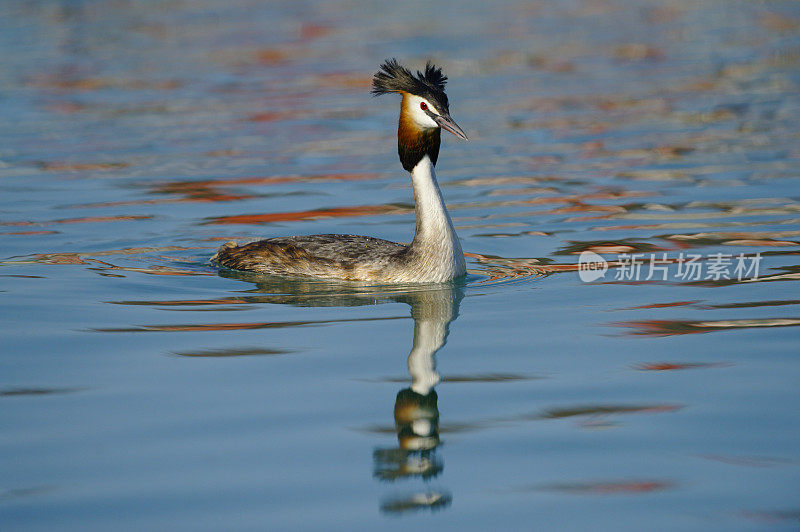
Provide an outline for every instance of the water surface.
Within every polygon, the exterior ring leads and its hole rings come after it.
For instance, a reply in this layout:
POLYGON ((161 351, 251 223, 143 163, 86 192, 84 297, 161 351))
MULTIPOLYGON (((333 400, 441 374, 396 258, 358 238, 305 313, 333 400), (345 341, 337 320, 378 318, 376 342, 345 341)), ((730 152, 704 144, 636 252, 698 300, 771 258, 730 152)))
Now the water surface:
POLYGON ((800 518, 799 360, 800 282, 800 8, 795 2, 504 2, 479 9, 459 2, 200 2, 6 1, 0 4, 0 287, 2 350, 0 357, 0 511, 4 530, 410 529, 510 529, 723 530, 796 529, 800 518), (355 233, 408 242, 414 227, 411 189, 395 152, 396 98, 368 96, 372 73, 383 59, 395 56, 416 67, 431 57, 448 73, 452 114, 473 140, 444 139, 437 173, 468 258, 469 276, 453 284, 415 287, 346 286, 327 282, 272 279, 215 270, 207 260, 227 240, 291 234, 355 233), (604 278, 584 283, 575 269, 587 250, 611 262, 604 278), (736 278, 736 259, 760 258, 758 271, 736 278), (689 255, 699 255, 700 277, 678 275, 689 255), (711 273, 712 262, 730 259, 726 276, 711 273), (634 253, 643 261, 639 276, 624 265, 634 253), (665 260, 649 279, 650 258, 665 260))

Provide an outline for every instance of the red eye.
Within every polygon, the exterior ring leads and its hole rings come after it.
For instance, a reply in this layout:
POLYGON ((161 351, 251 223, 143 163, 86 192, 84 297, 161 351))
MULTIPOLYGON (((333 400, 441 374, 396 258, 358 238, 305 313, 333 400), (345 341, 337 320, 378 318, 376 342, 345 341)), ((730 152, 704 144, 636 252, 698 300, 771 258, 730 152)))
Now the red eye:
POLYGON ((428 105, 423 101, 424 102, 420 102, 420 106, 421 110, 426 111, 428 110, 428 105))

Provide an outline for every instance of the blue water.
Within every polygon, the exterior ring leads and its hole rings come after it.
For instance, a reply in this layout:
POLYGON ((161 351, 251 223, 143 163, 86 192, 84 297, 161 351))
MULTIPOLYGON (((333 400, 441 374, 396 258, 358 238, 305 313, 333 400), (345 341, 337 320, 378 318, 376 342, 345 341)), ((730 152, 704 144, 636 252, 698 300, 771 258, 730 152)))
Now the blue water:
POLYGON ((613 530, 793 530, 800 523, 800 342, 800 200, 800 6, 793 2, 505 2, 480 8, 457 2, 146 2, 5 0, 0 6, 0 525, 3 530, 502 529, 613 530), (472 141, 444 138, 437 173, 468 259, 468 278, 447 285, 388 287, 273 279, 216 270, 207 261, 223 241, 292 234, 355 233, 408 242, 414 227, 411 189, 395 150, 396 98, 368 96, 371 76, 387 56, 417 67, 430 58, 445 68, 452 114, 472 141), (604 277, 584 283, 576 270, 586 250, 610 262, 604 277), (678 258, 699 254, 702 278, 680 277, 678 258), (717 253, 730 260, 726 277, 715 279, 708 270, 717 253), (625 277, 625 257, 641 253, 641 275, 625 277), (739 256, 760 268, 738 279, 733 269, 739 256), (649 260, 666 254, 665 279, 650 273, 649 260))

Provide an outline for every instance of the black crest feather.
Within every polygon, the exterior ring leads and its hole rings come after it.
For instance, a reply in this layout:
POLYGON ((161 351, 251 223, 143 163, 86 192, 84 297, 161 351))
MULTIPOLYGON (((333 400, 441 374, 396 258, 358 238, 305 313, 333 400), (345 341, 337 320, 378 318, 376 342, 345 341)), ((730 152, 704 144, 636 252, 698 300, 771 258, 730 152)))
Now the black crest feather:
POLYGON ((424 73, 419 71, 415 75, 408 69, 398 63, 396 59, 392 58, 385 61, 381 66, 379 71, 374 75, 372 92, 375 96, 392 92, 404 92, 425 98, 435 105, 440 112, 445 113, 449 112, 448 100, 444 90, 447 80, 447 76, 443 74, 441 68, 437 67, 428 60, 424 73))

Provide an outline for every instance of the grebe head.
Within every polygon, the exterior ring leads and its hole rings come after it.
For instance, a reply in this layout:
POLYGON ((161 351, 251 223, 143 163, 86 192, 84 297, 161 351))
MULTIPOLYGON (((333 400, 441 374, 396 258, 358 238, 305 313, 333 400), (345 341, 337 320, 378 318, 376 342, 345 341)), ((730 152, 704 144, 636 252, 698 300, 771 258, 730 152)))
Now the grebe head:
POLYGON ((466 135, 450 116, 448 98, 444 91, 447 78, 438 67, 432 65, 430 61, 426 64, 424 73, 419 71, 415 75, 408 69, 398 64, 397 59, 388 59, 381 66, 381 70, 374 75, 372 94, 379 95, 394 92, 402 94, 401 122, 405 121, 420 131, 444 129, 463 139, 468 140, 466 135))
POLYGON ((415 76, 410 70, 398 64, 397 59, 388 59, 381 66, 381 70, 374 75, 372 94, 379 95, 394 92, 403 95, 398 131, 398 153, 404 169, 413 173, 414 168, 427 157, 431 164, 436 165, 440 144, 440 130, 444 129, 465 140, 467 136, 449 115, 448 98, 444 91, 447 78, 440 69, 428 62, 424 72, 417 72, 415 76))

